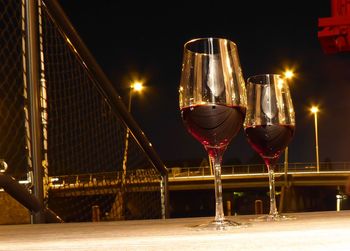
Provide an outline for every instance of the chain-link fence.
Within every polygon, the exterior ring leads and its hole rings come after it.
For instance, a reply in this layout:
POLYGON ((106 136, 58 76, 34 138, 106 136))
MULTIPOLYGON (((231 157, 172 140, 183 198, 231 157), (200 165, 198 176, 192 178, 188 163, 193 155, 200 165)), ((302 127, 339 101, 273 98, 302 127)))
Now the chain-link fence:
POLYGON ((24 45, 25 33, 23 25, 24 21, 22 11, 23 6, 21 1, 1 1, 0 6, 0 98, 0 158, 6 160, 9 166, 8 171, 16 178, 24 178, 29 171, 31 161, 26 158, 29 157, 27 150, 28 148, 27 142, 29 135, 26 133, 25 122, 28 109, 28 101, 27 92, 25 84, 26 79, 25 74, 26 69, 24 63, 25 48, 24 45))
MULTIPOLYGON (((85 55, 90 55, 74 29, 67 30, 71 25, 56 1, 38 1, 38 10, 38 51, 29 53, 38 53, 39 62, 40 130, 41 169, 43 176, 43 204, 50 208, 66 222, 131 219, 164 218, 166 209, 166 169, 159 160, 139 128, 118 98, 109 95, 111 85, 100 71, 98 77, 92 69, 99 69, 96 63, 85 55), (64 18, 57 21, 57 15, 64 18), (131 137, 126 137, 129 129, 131 137)), ((2 64, 0 64, 0 129, 0 157, 6 160, 9 166, 7 173, 19 179, 26 177, 33 169, 32 159, 31 124, 32 114, 28 106, 32 90, 27 76, 26 44, 31 37, 26 36, 26 2, 11 0, 1 2, 0 25, 0 56, 2 64)))

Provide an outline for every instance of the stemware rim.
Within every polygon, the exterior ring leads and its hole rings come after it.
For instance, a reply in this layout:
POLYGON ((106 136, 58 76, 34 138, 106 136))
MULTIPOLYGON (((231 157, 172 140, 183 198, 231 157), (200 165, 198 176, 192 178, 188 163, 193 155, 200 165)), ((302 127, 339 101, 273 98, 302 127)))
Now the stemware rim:
POLYGON ((237 48, 237 44, 232 40, 228 38, 216 36, 210 36, 206 37, 201 37, 193 38, 185 42, 183 46, 184 50, 190 52, 190 53, 199 54, 207 55, 207 53, 203 52, 197 52, 192 50, 188 48, 188 45, 193 43, 196 42, 203 40, 203 41, 206 40, 212 39, 215 40, 223 40, 228 42, 234 46, 236 48, 237 48))

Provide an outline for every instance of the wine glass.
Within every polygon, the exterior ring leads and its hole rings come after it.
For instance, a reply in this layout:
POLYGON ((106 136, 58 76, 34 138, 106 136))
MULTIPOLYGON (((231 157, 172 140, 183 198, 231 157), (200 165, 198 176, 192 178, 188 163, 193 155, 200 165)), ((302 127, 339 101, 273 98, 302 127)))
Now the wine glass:
POLYGON ((227 220, 224 215, 222 196, 221 171, 222 157, 229 144, 242 127, 245 116, 247 102, 245 84, 240 65, 236 44, 228 39, 208 37, 210 38, 199 38, 188 41, 184 46, 183 60, 179 93, 179 104, 182 120, 184 125, 190 134, 203 145, 209 156, 214 175, 216 210, 214 220, 204 224, 199 224, 197 228, 226 230, 232 227, 239 227, 245 224, 227 220))
POLYGON ((278 214, 276 206, 274 172, 274 167, 280 156, 290 142, 294 135, 295 127, 295 115, 289 88, 286 80, 277 74, 261 74, 255 76, 249 77, 247 81, 247 94, 248 102, 247 111, 244 123, 244 131, 248 141, 252 148, 261 156, 264 161, 268 171, 270 196, 270 209, 269 214, 258 217, 256 220, 277 221, 291 219, 295 217, 278 214))

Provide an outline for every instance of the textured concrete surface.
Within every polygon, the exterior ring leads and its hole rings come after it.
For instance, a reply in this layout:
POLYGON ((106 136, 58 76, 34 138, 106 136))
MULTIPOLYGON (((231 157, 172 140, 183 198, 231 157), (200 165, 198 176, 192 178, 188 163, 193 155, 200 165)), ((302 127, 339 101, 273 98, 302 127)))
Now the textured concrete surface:
POLYGON ((223 250, 240 250, 244 251, 257 250, 269 251, 276 250, 280 251, 325 250, 350 250, 350 211, 342 211, 338 212, 313 212, 292 214, 297 218, 293 220, 280 222, 254 222, 248 221, 254 216, 239 216, 230 218, 242 222, 251 222, 250 227, 234 229, 229 231, 195 231, 190 226, 208 221, 213 218, 191 218, 160 220, 124 221, 79 223, 4 225, 0 226, 0 250, 98 250, 223 250))

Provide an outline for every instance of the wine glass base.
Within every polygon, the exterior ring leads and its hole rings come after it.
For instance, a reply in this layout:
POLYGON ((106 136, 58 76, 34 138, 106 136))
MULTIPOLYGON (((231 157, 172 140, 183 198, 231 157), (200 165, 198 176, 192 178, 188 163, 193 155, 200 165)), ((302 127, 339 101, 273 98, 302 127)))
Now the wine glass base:
POLYGON ((267 222, 272 221, 282 221, 295 220, 296 218, 296 217, 288 215, 276 214, 269 214, 265 215, 259 216, 250 220, 253 221, 258 221, 263 222, 263 221, 267 222))
POLYGON ((218 230, 225 231, 234 229, 243 228, 247 227, 251 225, 250 223, 242 223, 233 221, 231 220, 225 219, 221 221, 219 221, 213 220, 209 222, 201 224, 190 226, 191 229, 198 230, 198 231, 205 230, 218 230))

